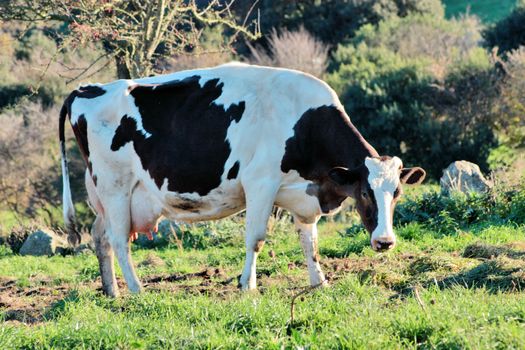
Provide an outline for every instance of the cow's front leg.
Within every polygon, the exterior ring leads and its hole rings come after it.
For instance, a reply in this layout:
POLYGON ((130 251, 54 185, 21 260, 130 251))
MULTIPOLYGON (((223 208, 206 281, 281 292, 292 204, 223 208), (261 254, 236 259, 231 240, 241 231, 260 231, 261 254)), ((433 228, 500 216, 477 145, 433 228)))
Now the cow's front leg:
POLYGON ((115 275, 114 264, 114 258, 112 249, 106 235, 104 220, 100 213, 98 214, 92 227, 91 232, 95 245, 95 249, 98 260, 102 283, 103 293, 112 297, 118 296, 118 288, 115 275))
POLYGON ((306 260, 311 285, 314 286, 320 284, 327 285, 326 281, 319 262, 320 261, 318 249, 318 244, 317 225, 318 217, 312 219, 310 223, 303 223, 296 217, 294 217, 294 223, 299 235, 301 244, 306 260))
POLYGON ((244 268, 240 280, 240 285, 242 290, 251 290, 256 288, 256 259, 265 242, 268 220, 272 210, 278 185, 272 181, 265 181, 261 179, 257 181, 243 184, 246 198, 246 235, 245 239, 246 249, 246 258, 244 268))
POLYGON ((105 216, 106 220, 109 221, 109 225, 106 225, 106 232, 109 241, 116 255, 124 277, 131 293, 139 293, 142 288, 139 280, 136 274, 132 261, 130 249, 129 236, 131 225, 130 205, 129 196, 118 197, 114 196, 111 201, 107 201, 105 216))

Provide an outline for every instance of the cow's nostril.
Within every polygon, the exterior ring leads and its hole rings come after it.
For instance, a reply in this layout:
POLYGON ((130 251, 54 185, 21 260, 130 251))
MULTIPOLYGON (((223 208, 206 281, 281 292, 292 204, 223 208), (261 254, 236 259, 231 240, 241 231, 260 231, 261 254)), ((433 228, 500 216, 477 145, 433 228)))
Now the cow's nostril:
POLYGON ((377 241, 377 248, 380 252, 381 251, 387 250, 393 247, 394 243, 393 241, 388 241, 384 242, 380 241, 377 241))

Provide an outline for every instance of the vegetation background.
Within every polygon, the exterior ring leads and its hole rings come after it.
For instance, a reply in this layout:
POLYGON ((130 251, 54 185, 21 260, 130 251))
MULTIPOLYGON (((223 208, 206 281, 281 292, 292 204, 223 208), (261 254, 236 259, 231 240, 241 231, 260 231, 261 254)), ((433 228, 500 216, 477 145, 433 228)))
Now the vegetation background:
MULTIPOLYGON (((278 348, 417 348, 436 349, 525 348, 525 228, 525 3, 518 0, 444 0, 271 0, 226 2, 205 0, 195 1, 7 1, 0 0, 0 284, 0 348, 278 348), (395 222, 401 244, 391 253, 376 255, 370 250, 367 236, 350 209, 320 224, 320 251, 333 287, 327 290, 317 290, 298 299, 292 323, 289 303, 306 282, 305 268, 288 215, 277 216, 271 226, 268 248, 259 267, 263 289, 259 295, 238 295, 234 281, 242 263, 242 215, 215 223, 178 227, 175 234, 135 248, 133 254, 146 285, 146 294, 109 301, 95 291, 99 283, 97 262, 93 255, 42 258, 18 256, 20 245, 34 227, 61 228, 61 185, 57 130, 58 111, 65 96, 81 82, 98 82, 214 65, 232 60, 299 69, 326 80, 336 91, 355 125, 381 154, 399 155, 407 165, 420 165, 429 172, 428 185, 412 191, 398 207, 395 222), (490 193, 444 196, 435 185, 445 166, 458 159, 473 161, 497 184, 490 193), (151 25, 166 29, 145 36, 143 29, 151 25), (153 13, 175 13, 168 23, 153 13)), ((93 219, 83 188, 84 166, 70 132, 69 141, 74 198, 81 223, 87 228, 93 219)))

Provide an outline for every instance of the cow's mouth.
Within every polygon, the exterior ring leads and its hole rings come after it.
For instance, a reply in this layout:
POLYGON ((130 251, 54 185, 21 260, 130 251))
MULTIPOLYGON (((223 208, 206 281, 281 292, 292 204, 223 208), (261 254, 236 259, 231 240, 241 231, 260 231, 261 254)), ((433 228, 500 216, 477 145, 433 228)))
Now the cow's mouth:
POLYGON ((374 251, 378 252, 382 252, 390 250, 395 247, 395 240, 390 238, 377 238, 379 239, 374 239, 371 241, 371 245, 374 251))

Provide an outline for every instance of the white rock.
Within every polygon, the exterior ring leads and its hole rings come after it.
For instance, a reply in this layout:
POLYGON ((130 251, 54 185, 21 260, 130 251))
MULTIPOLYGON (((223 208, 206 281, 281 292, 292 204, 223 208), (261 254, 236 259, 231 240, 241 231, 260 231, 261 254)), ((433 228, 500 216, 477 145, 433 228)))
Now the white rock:
POLYGON ((443 171, 443 175, 440 180, 440 185, 442 193, 447 195, 453 192, 459 192, 466 193, 473 192, 482 193, 487 191, 493 187, 493 184, 484 177, 480 170, 479 166, 473 163, 466 161, 456 161, 451 164, 443 171))
POLYGON ((66 239, 60 236, 48 229, 40 229, 30 234, 20 249, 20 255, 45 256, 51 256, 57 254, 65 254, 70 250, 66 239))

